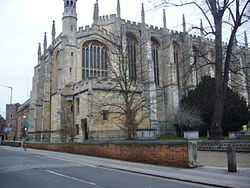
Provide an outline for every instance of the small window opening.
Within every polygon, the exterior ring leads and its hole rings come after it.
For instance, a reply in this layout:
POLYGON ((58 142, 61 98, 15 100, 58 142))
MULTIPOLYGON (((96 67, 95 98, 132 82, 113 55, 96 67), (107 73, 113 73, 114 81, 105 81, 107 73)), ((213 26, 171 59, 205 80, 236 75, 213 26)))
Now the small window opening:
POLYGON ((108 110, 104 110, 102 111, 103 119, 104 120, 108 120, 109 112, 108 110))
POLYGON ((79 110, 80 100, 79 98, 76 98, 76 114, 78 115, 79 114, 79 110))
POLYGON ((69 1, 67 1, 67 5, 69 5, 69 1))
POLYGON ((73 5, 73 1, 71 1, 71 5, 73 5))
POLYGON ((72 71, 72 68, 70 66, 69 70, 71 74, 72 71))
POLYGON ((73 56, 73 52, 71 52, 71 56, 73 56))
POLYGON ((79 135, 79 125, 77 123, 75 126, 75 135, 79 135))
POLYGON ((73 25, 71 25, 71 31, 73 31, 73 25))

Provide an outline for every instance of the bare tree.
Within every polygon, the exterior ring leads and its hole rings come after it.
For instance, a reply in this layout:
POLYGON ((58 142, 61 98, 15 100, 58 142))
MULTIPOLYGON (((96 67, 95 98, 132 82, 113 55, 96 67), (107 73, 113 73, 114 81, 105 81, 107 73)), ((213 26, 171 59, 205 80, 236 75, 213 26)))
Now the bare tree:
MULTIPOLYGON (((249 21, 250 12, 249 9, 250 4, 250 0, 222 0, 224 1, 216 0, 184 1, 180 0, 179 3, 175 1, 167 0, 159 0, 156 7, 169 6, 169 5, 176 6, 194 5, 198 8, 205 18, 209 29, 203 30, 206 34, 213 34, 215 41, 214 47, 215 55, 215 96, 216 94, 215 108, 212 119, 210 130, 210 139, 222 139, 222 129, 221 125, 223 114, 224 106, 226 98, 226 89, 229 82, 229 77, 230 67, 234 58, 233 51, 235 43, 235 39, 237 32, 242 25, 249 21), (228 34, 229 38, 226 44, 223 46, 223 27, 226 26, 231 28, 231 32, 228 34)), ((200 27, 196 27, 200 29, 200 27)))
POLYGON ((173 123, 177 126, 180 131, 180 134, 182 137, 184 129, 185 130, 198 130, 205 127, 205 125, 201 117, 201 113, 198 109, 194 108, 192 108, 183 106, 176 112, 175 116, 174 121, 173 123))
POLYGON ((96 109, 106 109, 101 112, 106 110, 112 117, 114 123, 124 131, 128 139, 134 139, 136 135, 136 130, 143 125, 148 124, 148 107, 149 103, 148 99, 145 95, 145 90, 144 83, 146 82, 141 80, 139 74, 142 75, 142 71, 141 66, 139 62, 132 62, 139 59, 138 55, 135 56, 134 51, 138 51, 138 44, 136 48, 132 50, 126 35, 125 35, 120 31, 118 32, 119 38, 118 44, 114 50, 113 48, 112 57, 108 63, 108 67, 110 75, 111 88, 109 88, 110 92, 105 95, 97 96, 96 95, 94 105, 96 109))

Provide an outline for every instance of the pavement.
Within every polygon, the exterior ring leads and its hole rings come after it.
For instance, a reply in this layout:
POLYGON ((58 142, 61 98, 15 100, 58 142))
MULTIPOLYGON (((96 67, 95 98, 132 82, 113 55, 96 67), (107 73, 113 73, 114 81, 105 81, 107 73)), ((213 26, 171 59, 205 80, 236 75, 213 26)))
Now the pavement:
MULTIPOLYGON (((172 179, 177 180, 202 184, 206 185, 210 185, 214 187, 241 188, 250 188, 250 167, 239 167, 236 173, 231 173, 227 171, 227 167, 222 163, 224 159, 217 156, 221 156, 225 155, 221 152, 211 153, 198 152, 198 160, 200 163, 202 165, 203 163, 210 164, 214 161, 220 165, 206 166, 202 166, 196 168, 189 169, 161 166, 139 163, 116 160, 96 157, 81 155, 41 150, 32 149, 28 148, 25 152, 22 148, 11 147, 7 146, 0 146, 4 149, 15 151, 30 153, 30 154, 46 156, 47 157, 61 160, 74 162, 96 167, 112 169, 152 176, 172 179)), ((246 154, 243 154, 245 160, 249 159, 250 152, 246 154)), ((242 166, 248 166, 247 163, 242 166)))
MULTIPOLYGON (((225 152, 204 151, 203 151, 198 151, 198 163, 203 166, 207 166, 222 167, 227 167, 227 153, 225 152), (217 160, 214 160, 215 159, 217 160)), ((249 168, 250 170, 250 153, 236 152, 236 159, 237 167, 240 169, 245 168, 249 168)))

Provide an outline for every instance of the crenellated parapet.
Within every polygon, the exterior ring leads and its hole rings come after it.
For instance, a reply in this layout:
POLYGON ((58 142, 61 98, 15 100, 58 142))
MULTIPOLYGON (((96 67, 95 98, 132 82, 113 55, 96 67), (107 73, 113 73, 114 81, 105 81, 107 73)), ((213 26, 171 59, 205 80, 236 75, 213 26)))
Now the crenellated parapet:
POLYGON ((86 25, 84 30, 83 27, 79 27, 77 33, 77 38, 80 38, 84 36, 94 34, 98 34, 103 37, 111 41, 116 42, 118 40, 118 36, 115 34, 97 25, 95 25, 91 27, 86 25))
POLYGON ((99 16, 98 24, 106 24, 107 23, 116 21, 117 18, 119 18, 115 15, 117 14, 113 14, 109 15, 99 16))

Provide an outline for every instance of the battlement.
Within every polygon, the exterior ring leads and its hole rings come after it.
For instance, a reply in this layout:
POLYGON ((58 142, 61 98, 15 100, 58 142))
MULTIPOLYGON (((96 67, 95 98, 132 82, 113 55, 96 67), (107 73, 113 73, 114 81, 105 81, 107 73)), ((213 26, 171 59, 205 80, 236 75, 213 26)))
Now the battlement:
POLYGON ((94 33, 99 33, 104 36, 105 36, 111 40, 113 41, 117 41, 118 40, 118 36, 111 32, 110 32, 103 28, 98 25, 93 25, 91 28, 88 24, 87 27, 86 25, 84 30, 83 27, 79 27, 77 33, 78 37, 82 36, 83 35, 88 35, 94 33))
POLYGON ((162 31, 163 29, 163 28, 156 26, 151 25, 148 27, 152 30, 157 32, 158 31, 162 31))
MULTIPOLYGON (((77 36, 79 37, 83 35, 86 35, 94 33, 99 33, 104 36, 105 36, 111 40, 113 41, 117 41, 118 37, 118 36, 111 32, 105 29, 100 26, 101 24, 105 24, 116 21, 117 17, 116 14, 112 14, 110 15, 100 16, 97 25, 88 26, 90 25, 88 25, 84 27, 79 27, 77 32, 77 36)), ((173 35, 183 35, 183 33, 184 32, 170 29, 164 29, 164 28, 152 25, 146 25, 150 30, 151 32, 155 33, 162 34, 163 30, 167 32, 168 34, 173 35)), ((120 21, 129 27, 137 28, 139 30, 141 29, 142 23, 136 22, 134 21, 121 19, 120 21)), ((54 46, 57 46, 61 41, 61 35, 63 34, 60 34, 55 40, 54 42, 54 46)), ((189 37, 193 39, 200 39, 202 36, 194 34, 188 34, 189 37)), ((214 39, 204 37, 204 40, 210 43, 214 43, 215 42, 214 39)), ((228 44, 225 42, 223 42, 223 46, 225 46, 228 44)), ((48 49, 52 47, 52 43, 48 48, 48 49)))
POLYGON ((117 18, 116 14, 113 14, 109 15, 99 16, 99 20, 97 21, 108 21, 112 20, 112 21, 116 19, 117 18))
POLYGON ((109 15, 99 16, 99 18, 100 19, 96 20, 96 22, 98 25, 103 25, 108 24, 113 22, 117 22, 115 21, 119 18, 115 15, 117 14, 113 14, 109 15))
POLYGON ((125 20, 121 20, 124 21, 125 24, 133 27, 141 27, 141 23, 135 22, 136 21, 125 20))

